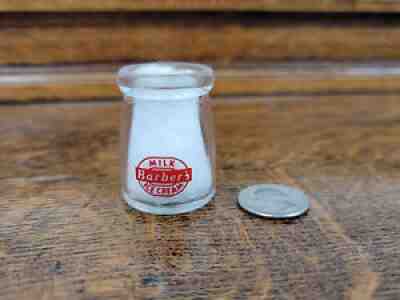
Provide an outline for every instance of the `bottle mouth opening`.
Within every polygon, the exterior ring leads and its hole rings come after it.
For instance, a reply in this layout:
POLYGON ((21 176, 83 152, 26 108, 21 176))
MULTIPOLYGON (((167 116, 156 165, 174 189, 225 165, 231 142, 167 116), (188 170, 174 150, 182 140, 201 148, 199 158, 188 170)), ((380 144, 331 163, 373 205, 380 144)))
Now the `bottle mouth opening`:
POLYGON ((150 63, 134 64, 125 66, 120 69, 117 78, 117 83, 124 95, 136 98, 151 99, 171 98, 176 99, 180 98, 197 97, 209 93, 213 86, 214 77, 213 70, 206 65, 180 62, 154 62, 150 63))

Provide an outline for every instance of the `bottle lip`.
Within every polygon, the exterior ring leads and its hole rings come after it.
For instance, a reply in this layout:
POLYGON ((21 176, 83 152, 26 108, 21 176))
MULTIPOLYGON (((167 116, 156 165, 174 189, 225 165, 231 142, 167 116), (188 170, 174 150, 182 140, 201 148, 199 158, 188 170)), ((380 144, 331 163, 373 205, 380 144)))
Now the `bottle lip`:
POLYGON ((211 67, 201 64, 182 62, 151 62, 149 63, 141 63, 128 65, 121 68, 118 73, 117 80, 117 84, 125 96, 150 100, 155 99, 178 99, 198 97, 209 93, 213 86, 214 80, 214 73, 211 67))

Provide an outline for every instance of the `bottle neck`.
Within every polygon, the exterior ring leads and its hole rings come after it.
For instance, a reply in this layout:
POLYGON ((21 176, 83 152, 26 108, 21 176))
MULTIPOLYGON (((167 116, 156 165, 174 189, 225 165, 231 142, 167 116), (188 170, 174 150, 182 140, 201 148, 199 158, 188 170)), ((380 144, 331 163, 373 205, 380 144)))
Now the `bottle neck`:
POLYGON ((137 100, 144 101, 181 101, 183 102, 192 99, 199 98, 205 95, 209 92, 209 89, 201 88, 190 88, 168 89, 159 89, 127 88, 123 88, 122 90, 126 98, 132 98, 136 101, 137 100))

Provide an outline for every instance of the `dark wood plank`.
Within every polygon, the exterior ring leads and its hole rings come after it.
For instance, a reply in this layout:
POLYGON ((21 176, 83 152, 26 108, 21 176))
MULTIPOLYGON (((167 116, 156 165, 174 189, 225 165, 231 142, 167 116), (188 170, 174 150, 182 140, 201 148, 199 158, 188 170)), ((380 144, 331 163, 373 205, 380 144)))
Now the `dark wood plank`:
POLYGON ((387 12, 400 11, 400 4, 394 0, 387 0, 383 1, 377 0, 334 0, 330 1, 316 0, 303 0, 299 1, 281 0, 249 0, 245 1, 235 0, 220 0, 216 1, 208 0, 192 0, 188 1, 180 0, 132 0, 128 1, 120 0, 111 0, 101 1, 97 0, 87 1, 82 1, 72 0, 68 1, 56 0, 52 1, 48 0, 38 0, 34 1, 20 0, 0 0, 0 11, 6 12, 25 11, 33 12, 40 11, 60 12, 69 11, 118 11, 122 10, 127 11, 194 11, 198 10, 217 11, 297 11, 330 12, 334 11, 341 12, 387 12))
POLYGON ((130 212, 119 197, 119 167, 118 142, 119 104, 79 104, 3 106, 0 111, 0 184, 0 298, 5 299, 274 299, 396 299, 400 293, 400 211, 399 192, 400 188, 398 138, 400 134, 400 107, 397 95, 341 96, 278 98, 258 98, 256 102, 218 102, 215 108, 218 151, 218 196, 209 206, 194 213, 175 217, 159 217, 130 212), (302 188, 312 197, 312 208, 307 216, 292 221, 276 222, 254 217, 237 208, 236 197, 240 188, 258 182, 271 182, 288 184, 302 188))
MULTIPOLYGON (((378 61, 367 63, 293 62, 289 63, 262 63, 255 65, 245 65, 215 66, 216 83, 213 91, 214 95, 269 95, 349 93, 389 93, 400 92, 400 65, 397 61, 391 62, 378 61)), ((6 67, 0 68, 0 102, 6 103, 45 101, 83 101, 105 99, 122 99, 121 94, 116 85, 115 80, 118 69, 121 65, 117 64, 106 64, 104 65, 87 65, 40 67, 6 67)))
POLYGON ((13 14, 0 16, 0 64, 38 64, 104 62, 157 60, 186 60, 215 62, 219 63, 272 61, 312 59, 327 60, 341 60, 400 59, 400 18, 395 15, 382 16, 370 15, 363 16, 345 15, 308 15, 240 14, 229 13, 215 14, 209 13, 187 14, 129 14, 13 14))

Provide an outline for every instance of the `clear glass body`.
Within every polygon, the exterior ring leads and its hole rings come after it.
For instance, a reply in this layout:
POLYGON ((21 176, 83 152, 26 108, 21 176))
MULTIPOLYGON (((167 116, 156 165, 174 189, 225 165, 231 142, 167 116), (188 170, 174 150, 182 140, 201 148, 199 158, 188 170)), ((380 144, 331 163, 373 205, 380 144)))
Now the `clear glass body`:
POLYGON ((215 194, 215 143, 213 129, 212 105, 208 94, 213 85, 213 71, 204 65, 171 62, 130 65, 121 69, 118 76, 118 84, 124 96, 121 114, 121 147, 122 161, 121 166, 122 196, 129 206, 144 212, 163 215, 168 215, 189 212, 208 204, 215 194))

